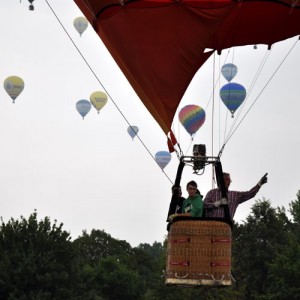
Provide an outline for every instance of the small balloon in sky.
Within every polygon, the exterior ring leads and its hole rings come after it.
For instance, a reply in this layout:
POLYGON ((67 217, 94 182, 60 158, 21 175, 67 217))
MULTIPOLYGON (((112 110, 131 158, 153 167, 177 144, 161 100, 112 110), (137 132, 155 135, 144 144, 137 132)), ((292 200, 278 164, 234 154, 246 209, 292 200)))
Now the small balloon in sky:
POLYGON ((128 134, 131 136, 132 140, 133 140, 136 135, 138 134, 139 130, 140 129, 136 126, 132 125, 133 126, 129 126, 127 129, 128 134))
POLYGON ((13 102, 14 103, 16 99, 24 89, 24 83, 23 79, 17 76, 9 76, 11 77, 7 77, 4 81, 4 88, 10 97, 12 98, 13 102))
POLYGON ((106 105, 108 98, 106 94, 106 93, 99 91, 94 91, 90 96, 90 100, 93 106, 97 111, 99 113, 100 110, 106 105))
POLYGON ((78 32, 80 35, 81 36, 83 32, 87 29, 88 25, 88 20, 84 17, 78 17, 74 19, 73 24, 75 28, 78 32))
POLYGON ((34 5, 32 3, 35 1, 33 0, 28 0, 29 4, 30 2, 29 9, 31 11, 35 10, 34 9, 34 5))
POLYGON ((179 119, 181 123, 186 130, 191 136, 193 138, 194 135, 204 123, 206 115, 204 109, 201 107, 197 105, 187 105, 181 109, 179 113, 179 119))
POLYGON ((229 83, 225 85, 220 89, 220 96, 223 102, 227 108, 228 108, 232 115, 232 117, 234 117, 234 113, 239 107, 242 103, 246 97, 246 90, 242 85, 235 83, 229 83))
POLYGON ((227 63, 229 64, 224 64, 222 67, 221 72, 225 79, 229 82, 236 76, 238 70, 236 65, 235 65, 231 63, 227 63))
POLYGON ((79 113, 82 117, 84 120, 84 118, 90 110, 91 108, 91 102, 87 100, 83 99, 81 100, 79 100, 76 104, 76 108, 79 113))
POLYGON ((165 151, 160 151, 155 154, 155 160, 159 166, 162 170, 168 165, 171 160, 171 154, 169 152, 165 151))

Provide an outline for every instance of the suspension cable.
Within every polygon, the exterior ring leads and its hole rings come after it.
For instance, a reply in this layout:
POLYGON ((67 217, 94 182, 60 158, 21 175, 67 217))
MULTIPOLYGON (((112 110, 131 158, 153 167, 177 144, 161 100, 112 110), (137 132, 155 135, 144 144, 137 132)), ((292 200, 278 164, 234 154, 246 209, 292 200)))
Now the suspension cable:
MULTIPOLYGON (((91 72, 97 81, 101 86, 104 90, 105 92, 111 100, 114 105, 125 121, 130 127, 131 125, 130 123, 122 111, 118 106, 104 86, 97 75, 80 50, 75 43, 66 29, 53 9, 49 3, 48 0, 45 0, 46 3, 59 23, 73 45, 76 49, 78 53, 81 57, 85 63, 88 68, 91 72)), ((138 134, 136 136, 146 150, 155 162, 157 165, 155 158, 143 141, 138 134)), ((162 171, 167 178, 170 182, 172 184, 173 184, 172 180, 167 175, 163 169, 162 171)))
POLYGON ((222 148, 222 152, 224 148, 226 143, 228 143, 228 142, 239 127, 244 120, 245 118, 258 100, 275 75, 283 64, 293 49, 296 45, 299 39, 297 39, 288 52, 279 64, 266 83, 252 104, 248 109, 236 127, 227 139, 222 148))
POLYGON ((255 84, 257 81, 270 54, 272 49, 266 51, 264 56, 256 73, 249 88, 245 101, 243 101, 242 105, 234 119, 235 119, 230 129, 226 138, 224 138, 224 144, 228 143, 227 142, 228 137, 230 137, 235 128, 235 126, 246 104, 253 89, 255 84))

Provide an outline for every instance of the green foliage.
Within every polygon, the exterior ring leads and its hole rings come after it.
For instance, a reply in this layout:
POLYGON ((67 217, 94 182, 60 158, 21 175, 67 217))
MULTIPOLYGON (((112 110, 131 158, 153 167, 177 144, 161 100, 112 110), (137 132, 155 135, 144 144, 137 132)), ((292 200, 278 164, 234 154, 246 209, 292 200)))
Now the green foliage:
POLYGON ((294 262, 293 256, 299 257, 299 244, 296 240, 295 232, 292 230, 293 224, 288 219, 285 214, 285 210, 281 208, 275 209, 271 207, 270 201, 264 200, 258 200, 252 208, 252 212, 247 218, 244 224, 236 226, 233 231, 234 235, 233 253, 234 263, 234 274, 237 280, 237 289, 240 293, 240 299, 294 299, 299 298, 300 294, 298 288, 297 282, 291 278, 293 273, 296 276, 300 274, 292 266, 294 262), (296 292, 296 298, 286 297, 289 292, 285 289, 296 292))
POLYGON ((202 287, 188 288, 169 286, 164 285, 163 272, 166 260, 166 243, 141 244, 133 249, 128 242, 115 239, 104 231, 93 229, 89 235, 85 230, 77 239, 72 242, 68 233, 62 229, 62 224, 52 223, 48 217, 38 221, 36 211, 26 219, 22 216, 19 220, 11 219, 5 224, 2 219, 0 230, 0 300, 44 300, 53 299, 88 300, 180 300, 203 300, 293 300, 300 299, 300 287, 298 281, 300 277, 300 191, 296 199, 290 203, 291 221, 287 216, 284 208, 273 208, 269 200, 257 200, 253 206, 250 214, 242 224, 235 223, 233 228, 232 269, 235 280, 231 287, 215 288, 202 287))
POLYGON ((44 218, 44 220, 38 221, 36 211, 27 220, 23 217, 19 220, 12 219, 6 224, 2 221, 0 229, 0 299, 57 299, 57 297, 66 298, 71 297, 68 288, 76 279, 76 265, 74 261, 76 257, 68 232, 62 230, 62 224, 58 225, 55 221, 52 226, 48 217, 44 218))
POLYGON ((297 199, 293 201, 289 204, 290 209, 289 211, 291 214, 293 218, 294 223, 298 225, 300 225, 300 191, 298 191, 297 195, 297 199))
POLYGON ((125 256, 129 255, 133 253, 130 244, 124 241, 117 240, 113 238, 103 230, 97 230, 93 229, 89 235, 85 230, 82 235, 83 236, 79 236, 74 242, 77 248, 80 253, 81 258, 87 263, 92 264, 97 264, 100 259, 103 258, 114 255, 119 256, 125 256))
POLYGON ((138 274, 136 271, 129 270, 126 265, 122 264, 119 260, 114 257, 108 257, 99 261, 99 263, 96 269, 96 275, 95 280, 99 283, 99 287, 106 299, 111 300, 129 300, 140 299, 143 292, 138 274))
POLYGON ((76 239, 74 243, 78 251, 83 268, 81 272, 81 294, 84 295, 84 300, 91 296, 91 292, 98 297, 103 297, 103 299, 140 299, 145 289, 144 279, 139 276, 139 272, 137 260, 140 256, 135 256, 136 252, 126 241, 121 241, 113 238, 102 230, 92 230, 90 234, 83 230, 83 235, 76 239))

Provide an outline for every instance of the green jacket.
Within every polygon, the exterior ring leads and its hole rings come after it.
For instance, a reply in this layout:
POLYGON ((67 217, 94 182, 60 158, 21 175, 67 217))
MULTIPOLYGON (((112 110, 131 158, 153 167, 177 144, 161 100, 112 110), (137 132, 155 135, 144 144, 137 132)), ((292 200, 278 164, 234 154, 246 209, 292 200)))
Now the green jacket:
POLYGON ((202 217, 203 213, 203 205, 204 207, 203 201, 203 197, 200 195, 196 195, 196 196, 191 198, 189 197, 184 200, 182 209, 182 213, 191 213, 191 216, 194 217, 202 217))

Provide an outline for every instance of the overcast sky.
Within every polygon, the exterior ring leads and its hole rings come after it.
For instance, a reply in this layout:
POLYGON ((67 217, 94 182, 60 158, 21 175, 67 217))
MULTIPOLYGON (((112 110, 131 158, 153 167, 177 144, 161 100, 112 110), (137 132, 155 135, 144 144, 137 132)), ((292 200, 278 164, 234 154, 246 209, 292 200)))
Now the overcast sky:
MULTIPOLYGON (((75 238, 81 234, 82 230, 103 229, 115 238, 128 241, 133 247, 143 243, 163 242, 166 232, 166 219, 170 198, 171 181, 175 180, 178 160, 175 154, 163 173, 150 155, 167 148, 165 135, 140 101, 90 25, 81 37, 73 26, 73 19, 83 15, 72 0, 48 0, 57 18, 44 0, 34 1, 35 11, 29 11, 27 0, 0 0, 1 17, 0 82, 12 75, 21 76, 26 86, 14 105, 2 86, 0 90, 0 180, 1 215, 5 222, 11 218, 28 217, 36 208, 39 219, 47 216, 64 224, 64 228, 75 238), (99 113, 93 108, 83 120, 76 110, 76 102, 81 99, 88 99, 92 92, 106 89, 110 98, 106 106, 99 113), (132 141, 127 132, 128 125, 122 113, 130 124, 138 126, 141 143, 137 138, 132 141), (90 68, 97 76, 101 83, 96 79, 90 68)), ((294 48, 267 86, 266 84, 298 38, 294 38, 274 45, 261 74, 250 93, 241 115, 258 99, 225 147, 222 157, 223 170, 231 173, 233 190, 249 190, 268 171, 269 183, 263 186, 255 198, 240 206, 234 219, 240 222, 245 219, 256 199, 268 198, 274 207, 283 206, 288 210, 288 203, 296 198, 296 193, 300 188, 299 173, 300 167, 299 150, 300 65, 299 42, 294 48)), ((223 104, 219 103, 218 90, 226 81, 222 76, 215 92, 215 104, 214 131, 212 125, 213 59, 216 67, 215 78, 219 77, 218 71, 224 62, 232 62, 238 66, 238 73, 233 81, 242 84, 249 91, 259 65, 267 51, 266 46, 258 45, 257 51, 250 46, 223 52, 221 56, 212 57, 195 76, 180 105, 197 104, 206 109, 206 121, 195 137, 193 144, 206 144, 208 155, 216 155, 235 119, 231 118, 223 104)), ((187 182, 193 179, 197 181, 203 195, 212 187, 211 167, 207 167, 203 176, 192 175, 192 169, 186 166, 182 179, 183 191, 187 182)), ((184 152, 191 156, 192 149, 190 137, 179 123, 177 114, 174 120, 174 130, 184 152)))

